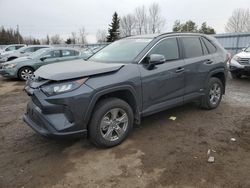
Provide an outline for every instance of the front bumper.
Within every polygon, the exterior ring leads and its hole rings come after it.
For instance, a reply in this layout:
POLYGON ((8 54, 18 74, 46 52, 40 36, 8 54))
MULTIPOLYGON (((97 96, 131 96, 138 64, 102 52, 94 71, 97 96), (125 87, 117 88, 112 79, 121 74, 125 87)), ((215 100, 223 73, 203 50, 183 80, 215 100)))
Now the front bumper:
MULTIPOLYGON (((59 132, 52 123, 52 121, 51 123, 47 117, 46 119, 46 115, 42 114, 42 113, 39 107, 38 107, 31 101, 30 101, 27 106, 27 110, 24 116, 23 117, 24 122, 28 125, 35 131, 40 134, 47 137, 84 137, 87 135, 87 131, 86 129, 74 131, 64 132, 59 132)), ((62 119, 58 118, 58 123, 63 120, 66 120, 66 118, 62 116, 60 117, 64 119, 62 119)))
POLYGON ((2 75, 4 77, 15 78, 16 76, 16 72, 14 70, 10 69, 1 69, 0 67, 0 75, 2 75))
POLYGON ((250 64, 246 64, 246 65, 241 64, 236 61, 232 59, 230 63, 230 64, 229 68, 230 72, 235 73, 239 74, 237 73, 249 75, 250 73, 250 64))
POLYGON ((87 86, 83 84, 80 88, 71 92, 49 97, 44 94, 40 89, 33 89, 28 86, 24 90, 30 95, 32 100, 27 104, 27 109, 23 119, 30 127, 40 134, 46 136, 52 137, 79 136, 83 137, 87 135, 87 123, 84 118, 87 112, 87 108, 90 102, 89 97, 93 90, 87 86))

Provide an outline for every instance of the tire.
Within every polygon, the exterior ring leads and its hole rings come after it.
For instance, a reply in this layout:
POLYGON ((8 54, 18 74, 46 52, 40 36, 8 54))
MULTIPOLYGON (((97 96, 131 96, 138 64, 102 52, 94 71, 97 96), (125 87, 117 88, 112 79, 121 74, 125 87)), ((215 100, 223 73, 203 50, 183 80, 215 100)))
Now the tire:
POLYGON ((90 141, 94 144, 99 147, 112 147, 117 145, 123 142, 126 138, 131 130, 133 126, 133 122, 134 118, 133 112, 129 104, 122 100, 117 98, 106 98, 108 99, 101 100, 96 106, 94 110, 92 118, 88 128, 89 130, 89 135, 90 141), (118 121, 122 119, 124 121, 118 121))
POLYGON ((208 110, 217 108, 221 101, 222 96, 224 87, 220 79, 216 78, 217 77, 213 77, 209 79, 205 92, 205 95, 202 97, 201 102, 201 107, 208 110))
POLYGON ((34 73, 34 69, 30 67, 21 67, 23 68, 19 69, 18 73, 18 77, 19 79, 24 81, 28 79, 28 77, 32 75, 34 73))
POLYGON ((9 61, 11 61, 17 58, 18 57, 10 57, 6 60, 9 61))
POLYGON ((240 79, 242 75, 239 73, 235 73, 231 72, 231 75, 233 79, 240 79))

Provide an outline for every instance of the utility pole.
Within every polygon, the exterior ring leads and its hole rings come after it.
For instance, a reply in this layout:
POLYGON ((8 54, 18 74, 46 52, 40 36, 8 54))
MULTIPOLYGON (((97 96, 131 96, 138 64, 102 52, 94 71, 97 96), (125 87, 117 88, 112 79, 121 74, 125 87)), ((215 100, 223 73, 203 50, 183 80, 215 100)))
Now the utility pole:
POLYGON ((17 25, 17 36, 18 44, 20 44, 19 33, 19 25, 17 25))

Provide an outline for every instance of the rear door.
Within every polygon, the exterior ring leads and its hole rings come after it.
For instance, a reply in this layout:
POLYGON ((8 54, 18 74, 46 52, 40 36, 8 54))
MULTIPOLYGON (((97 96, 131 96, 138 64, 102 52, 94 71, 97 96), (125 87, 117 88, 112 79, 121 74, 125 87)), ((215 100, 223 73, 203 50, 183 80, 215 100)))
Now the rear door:
POLYGON ((184 62, 180 57, 178 41, 176 37, 169 37, 162 40, 155 45, 149 52, 139 65, 140 70, 141 74, 143 97, 143 106, 144 114, 148 114, 153 113, 157 111, 163 110, 165 108, 169 107, 178 103, 181 104, 183 103, 184 86, 184 68, 183 70, 184 62), (162 64, 157 65, 152 69, 147 68, 148 63, 147 58, 152 54, 160 54, 165 56, 166 62, 162 64))
POLYGON ((208 70, 204 64, 209 63, 208 58, 204 51, 202 47, 202 42, 199 36, 183 36, 182 38, 181 36, 181 41, 183 49, 184 60, 185 64, 185 92, 184 101, 189 100, 197 97, 201 95, 204 88, 204 79, 208 72, 208 70))

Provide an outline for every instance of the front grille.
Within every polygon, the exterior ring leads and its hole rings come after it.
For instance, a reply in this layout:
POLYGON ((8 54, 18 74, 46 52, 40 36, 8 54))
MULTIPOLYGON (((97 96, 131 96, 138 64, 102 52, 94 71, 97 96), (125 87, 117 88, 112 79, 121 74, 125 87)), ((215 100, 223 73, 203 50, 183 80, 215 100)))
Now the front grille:
POLYGON ((240 58, 239 61, 240 64, 247 65, 245 64, 249 65, 250 63, 250 58, 240 58))

